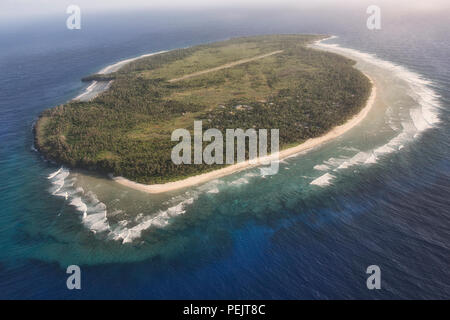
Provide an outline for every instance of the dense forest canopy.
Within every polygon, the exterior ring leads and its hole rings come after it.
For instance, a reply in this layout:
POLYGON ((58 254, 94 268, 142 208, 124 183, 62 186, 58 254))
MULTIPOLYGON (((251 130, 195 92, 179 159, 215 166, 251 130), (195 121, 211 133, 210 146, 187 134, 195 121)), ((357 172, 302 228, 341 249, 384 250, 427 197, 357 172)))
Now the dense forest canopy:
POLYGON ((224 132, 228 128, 279 129, 281 149, 323 134, 335 126, 343 123, 359 111, 365 103, 370 93, 370 82, 362 73, 353 67, 355 62, 339 55, 307 48, 307 44, 324 37, 309 35, 272 35, 241 38, 183 49, 179 49, 133 61, 114 73, 106 75, 91 75, 83 80, 109 81, 114 80, 110 88, 89 102, 72 101, 43 112, 36 125, 36 147, 49 158, 71 167, 83 168, 125 177, 138 182, 150 184, 172 181, 219 168, 219 165, 175 165, 171 160, 171 149, 178 143, 171 141, 171 131, 184 127, 192 132, 194 120, 203 120, 203 129, 217 128, 224 132), (169 81, 194 73, 250 58, 267 54, 276 51, 280 52, 256 60, 177 81, 169 81))

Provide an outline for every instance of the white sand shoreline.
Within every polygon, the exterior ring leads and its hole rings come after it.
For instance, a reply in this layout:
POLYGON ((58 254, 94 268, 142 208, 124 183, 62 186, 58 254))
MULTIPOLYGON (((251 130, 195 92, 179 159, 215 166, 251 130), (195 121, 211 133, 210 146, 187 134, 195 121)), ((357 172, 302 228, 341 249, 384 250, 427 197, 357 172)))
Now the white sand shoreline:
MULTIPOLYGON (((105 81, 94 81, 80 94, 71 100, 75 101, 79 101, 84 102, 89 101, 93 99, 103 92, 109 89, 113 81, 113 80, 107 82, 105 81)), ((125 65, 136 60, 143 58, 160 54, 167 52, 167 50, 162 50, 164 51, 160 51, 141 55, 133 58, 125 59, 107 66, 100 70, 97 74, 107 74, 115 72, 125 65)))
MULTIPOLYGON (((268 160, 266 159, 259 159, 258 163, 254 164, 247 161, 228 166, 224 168, 187 178, 182 180, 160 184, 147 185, 131 181, 123 177, 112 177, 114 181, 124 186, 137 190, 153 194, 163 193, 197 185, 238 172, 243 170, 261 165, 261 160, 268 160)), ((374 104, 376 96, 376 86, 369 76, 365 74, 369 79, 372 85, 371 93, 363 109, 357 114, 345 123, 335 127, 325 134, 319 137, 309 139, 300 145, 280 151, 277 160, 281 160, 311 149, 336 138, 342 135, 360 123, 367 115, 372 108, 374 104)), ((271 160, 276 159, 276 154, 270 157, 271 160)))

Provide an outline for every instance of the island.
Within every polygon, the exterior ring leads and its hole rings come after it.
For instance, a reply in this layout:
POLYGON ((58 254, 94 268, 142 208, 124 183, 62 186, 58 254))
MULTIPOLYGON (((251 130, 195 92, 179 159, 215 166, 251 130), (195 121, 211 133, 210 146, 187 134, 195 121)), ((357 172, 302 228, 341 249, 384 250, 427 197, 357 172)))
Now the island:
POLYGON ((194 121, 202 120, 204 130, 216 128, 223 132, 228 128, 279 129, 280 155, 285 156, 316 145, 338 135, 362 119, 368 111, 367 106, 373 99, 374 90, 370 79, 354 67, 355 61, 333 53, 312 49, 310 44, 325 38, 321 35, 266 35, 238 38, 150 55, 127 62, 116 71, 106 74, 96 74, 85 77, 82 81, 95 81, 109 83, 104 91, 88 101, 73 100, 42 112, 35 126, 35 146, 45 157, 68 167, 91 170, 109 176, 126 185, 151 192, 145 185, 172 185, 164 191, 201 182, 245 168, 247 164, 174 164, 171 158, 171 151, 177 143, 171 140, 171 134, 176 129, 194 130, 194 121), (184 180, 190 183, 175 184, 184 180))

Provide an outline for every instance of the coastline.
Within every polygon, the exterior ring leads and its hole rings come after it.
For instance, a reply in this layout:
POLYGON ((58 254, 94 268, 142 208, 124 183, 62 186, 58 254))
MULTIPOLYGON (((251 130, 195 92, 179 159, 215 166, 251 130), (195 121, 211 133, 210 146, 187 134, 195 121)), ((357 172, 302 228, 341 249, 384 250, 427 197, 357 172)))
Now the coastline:
MULTIPOLYGON (((80 101, 84 102, 89 101, 93 99, 103 92, 109 89, 110 85, 112 84, 113 80, 109 81, 94 81, 85 89, 86 90, 71 100, 76 101, 80 101)), ((107 74, 115 72, 125 65, 136 60, 143 58, 160 54, 167 52, 169 51, 166 50, 141 55, 140 56, 119 61, 113 64, 107 66, 100 70, 97 74, 107 74)))
POLYGON ((160 184, 147 185, 135 182, 122 177, 113 177, 112 180, 124 186, 140 191, 153 194, 163 193, 197 185, 254 167, 260 166, 262 162, 268 159, 279 161, 297 154, 301 152, 309 150, 322 144, 330 141, 342 135, 360 123, 367 115, 372 108, 374 104, 376 96, 376 87, 373 81, 368 75, 364 73, 372 85, 370 94, 363 109, 345 123, 335 127, 325 134, 318 137, 309 139, 299 145, 280 151, 277 159, 276 154, 261 158, 255 159, 257 163, 250 163, 249 160, 206 173, 190 177, 182 180, 160 184))
MULTIPOLYGON (((364 107, 355 115, 343 124, 335 127, 322 136, 311 138, 298 145, 280 151, 276 154, 269 155, 263 158, 258 158, 238 163, 213 171, 196 175, 176 181, 159 184, 152 184, 150 185, 136 182, 120 176, 115 177, 111 175, 109 179, 123 186, 151 194, 159 194, 177 190, 201 184, 248 169, 261 166, 266 166, 268 161, 280 161, 287 158, 309 150, 334 139, 342 135, 360 123, 367 115, 372 108, 375 101, 376 93, 376 87, 373 81, 364 71, 363 73, 369 80, 371 84, 371 91, 364 107)), ((88 101, 94 98, 102 92, 108 89, 114 80, 108 81, 96 81, 94 80, 83 93, 73 99, 80 101, 88 101)), ((141 55, 137 57, 122 60, 107 66, 100 70, 97 74, 106 74, 115 72, 128 63, 142 58, 167 52, 171 50, 167 50, 141 55)), ((308 45, 309 48, 323 41, 335 38, 335 36, 331 36, 326 38, 318 40, 308 45)), ((279 52, 273 52, 272 54, 279 52)))

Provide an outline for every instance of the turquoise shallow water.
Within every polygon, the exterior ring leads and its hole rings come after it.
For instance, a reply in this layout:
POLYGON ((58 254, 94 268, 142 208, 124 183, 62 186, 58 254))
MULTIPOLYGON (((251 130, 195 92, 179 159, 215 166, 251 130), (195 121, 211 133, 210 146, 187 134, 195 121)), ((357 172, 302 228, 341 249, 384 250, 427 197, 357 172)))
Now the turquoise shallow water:
POLYGON ((162 22, 176 14, 168 13, 149 22, 136 13, 134 18, 147 26, 122 25, 118 17, 115 36, 105 36, 101 18, 95 23, 87 21, 88 28, 75 36, 55 27, 57 22, 42 22, 41 30, 22 29, 19 38, 4 31, 0 38, 7 50, 2 53, 1 98, 1 190, 0 284, 2 297, 75 298, 399 298, 449 297, 448 275, 450 228, 448 192, 448 107, 449 101, 448 40, 443 36, 448 28, 437 20, 425 31, 411 33, 397 27, 375 34, 359 28, 344 28, 339 21, 317 24, 312 19, 301 22, 295 14, 244 13, 231 24, 226 18, 207 31, 199 27, 212 23, 203 19, 180 20, 179 24, 167 26, 162 22), (375 80, 378 90, 377 103, 365 121, 343 136, 310 152, 281 161, 279 175, 263 177, 258 167, 195 187, 163 195, 148 195, 122 187, 101 178, 67 170, 46 162, 32 148, 31 124, 41 110, 77 96, 84 89, 78 78, 120 60, 146 53, 247 34, 285 32, 332 33, 340 36, 327 42, 340 44, 323 48, 354 56, 360 68, 375 80), (83 271, 83 290, 71 293, 65 287, 65 266, 78 263, 83 271), (383 273, 383 291, 367 291, 365 268, 372 264, 380 265, 383 273), (258 24, 260 15, 267 17, 265 25, 258 24), (277 19, 286 20, 281 26, 277 19), (376 57, 360 53, 374 53, 376 57))

